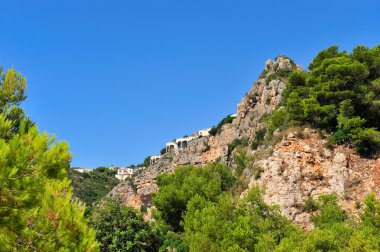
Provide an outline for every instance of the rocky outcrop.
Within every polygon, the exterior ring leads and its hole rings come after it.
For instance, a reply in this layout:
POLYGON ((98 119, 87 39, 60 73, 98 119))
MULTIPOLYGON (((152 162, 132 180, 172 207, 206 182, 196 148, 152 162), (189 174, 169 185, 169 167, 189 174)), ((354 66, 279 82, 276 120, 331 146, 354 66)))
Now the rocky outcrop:
POLYGON ((261 127, 260 122, 260 118, 274 110, 278 105, 282 98, 281 94, 286 85, 284 81, 280 79, 275 79, 270 81, 269 77, 278 71, 285 70, 295 70, 297 66, 295 66, 287 57, 281 56, 274 61, 269 60, 266 62, 264 71, 262 75, 254 84, 251 89, 237 106, 237 115, 232 123, 224 125, 219 133, 215 136, 208 136, 194 139, 188 143, 188 147, 176 154, 166 154, 156 163, 148 167, 139 174, 129 183, 120 183, 110 194, 112 195, 117 194, 121 196, 125 204, 139 208, 141 203, 149 207, 152 193, 156 192, 158 188, 155 183, 156 178, 160 173, 167 172, 172 172, 176 167, 190 164, 195 165, 204 165, 208 163, 217 161, 228 162, 228 144, 237 138, 246 138, 249 142, 253 139, 257 130, 261 127), (137 188, 137 191, 132 190, 131 183, 137 188))
POLYGON ((321 138, 316 131, 307 129, 299 134, 291 132, 286 136, 275 146, 271 155, 255 162, 254 165, 260 168, 262 172, 259 179, 251 178, 249 188, 256 184, 265 189, 264 199, 267 203, 279 205, 283 214, 306 230, 309 230, 314 227, 310 221, 310 213, 306 212, 305 205, 306 200, 310 197, 314 199, 323 194, 336 194, 339 198, 341 207, 349 213, 356 213, 360 207, 357 202, 363 202, 365 196, 372 192, 380 196, 380 158, 376 159, 364 159, 357 155, 352 149, 342 146, 338 146, 332 150, 324 147, 326 140, 321 138))
MULTIPOLYGON (((354 213, 358 211, 357 201, 361 201, 370 191, 380 195, 380 159, 370 160, 360 158, 352 149, 341 146, 331 150, 324 147, 326 140, 321 138, 314 130, 306 130, 302 132, 291 132, 287 134, 282 133, 283 139, 273 146, 261 147, 255 151, 249 151, 254 161, 244 172, 244 177, 249 180, 248 188, 256 184, 265 189, 264 199, 267 203, 279 205, 284 215, 307 230, 313 228, 309 218, 310 214, 305 211, 304 202, 310 197, 315 198, 322 194, 334 193, 339 196, 343 207, 346 211, 354 213), (260 171, 259 176, 256 171, 260 171)), ((152 202, 152 194, 158 191, 156 179, 159 174, 173 172, 176 167, 187 165, 204 165, 211 162, 221 161, 233 168, 228 145, 235 139, 244 139, 250 144, 255 137, 257 131, 266 126, 261 119, 277 108, 282 98, 282 93, 286 86, 286 78, 281 78, 279 72, 290 71, 301 71, 302 69, 285 56, 279 56, 274 61, 268 60, 265 64, 265 69, 259 78, 237 106, 237 116, 231 123, 225 124, 217 135, 196 138, 188 143, 188 147, 175 154, 168 153, 163 155, 159 161, 145 169, 130 181, 119 184, 110 194, 121 196, 125 204, 139 209, 143 205, 148 206, 148 219, 152 202)), ((278 134, 277 130, 274 134, 278 134)))

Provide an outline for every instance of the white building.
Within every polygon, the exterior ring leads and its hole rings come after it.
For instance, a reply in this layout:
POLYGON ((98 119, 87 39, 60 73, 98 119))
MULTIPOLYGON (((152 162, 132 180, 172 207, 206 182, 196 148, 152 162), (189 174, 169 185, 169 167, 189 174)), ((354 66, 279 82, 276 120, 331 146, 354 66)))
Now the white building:
POLYGON ((188 141, 189 142, 194 139, 194 136, 189 136, 187 137, 179 138, 175 140, 178 148, 179 150, 184 149, 186 149, 188 145, 188 141))
POLYGON ((150 165, 154 164, 154 163, 158 162, 158 161, 161 157, 161 155, 157 155, 159 156, 151 156, 150 159, 150 165))
POLYGON ((88 173, 93 172, 93 169, 87 168, 75 168, 74 170, 81 173, 88 173))
POLYGON ((177 153, 178 149, 176 142, 168 142, 166 145, 166 153, 177 153))
POLYGON ((120 168, 116 167, 118 166, 111 165, 109 168, 110 170, 115 171, 120 168))
POLYGON ((125 168, 120 168, 117 170, 117 174, 114 176, 118 179, 123 181, 124 180, 127 178, 131 177, 133 174, 137 173, 138 169, 130 168, 131 167, 127 167, 125 168))
POLYGON ((199 130, 198 132, 198 136, 202 137, 207 136, 209 136, 209 131, 212 129, 210 128, 206 128, 208 129, 199 130))

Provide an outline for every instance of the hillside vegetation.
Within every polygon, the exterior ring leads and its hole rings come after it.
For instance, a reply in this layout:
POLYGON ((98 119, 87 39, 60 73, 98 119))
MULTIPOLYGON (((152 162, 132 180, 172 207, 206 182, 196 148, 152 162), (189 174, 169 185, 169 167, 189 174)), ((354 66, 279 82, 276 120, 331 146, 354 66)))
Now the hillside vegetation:
POLYGON ((90 213, 94 204, 98 202, 108 194, 119 182, 115 177, 116 171, 113 171, 105 167, 99 167, 88 173, 81 173, 72 169, 68 169, 68 176, 71 181, 71 184, 73 188, 73 196, 79 199, 86 204, 86 216, 90 213))
POLYGON ((364 46, 354 48, 352 54, 345 51, 339 51, 337 46, 333 46, 325 50, 321 51, 309 65, 309 72, 294 71, 290 74, 281 107, 270 115, 268 119, 268 137, 278 128, 282 129, 297 125, 308 126, 332 133, 329 144, 344 144, 354 147, 362 156, 373 157, 379 153, 380 147, 380 45, 370 49, 364 46))
MULTIPOLYGON (((262 145, 273 145, 278 142, 273 135, 274 131, 287 132, 287 128, 314 128, 324 136, 329 136, 327 147, 343 144, 353 148, 362 156, 368 158, 376 158, 380 151, 379 122, 379 108, 380 45, 371 49, 363 46, 356 47, 352 53, 338 51, 338 47, 333 46, 319 53, 309 66, 309 71, 301 71, 296 67, 291 70, 262 73, 268 84, 273 80, 282 79, 287 83, 280 106, 272 113, 262 118, 261 122, 264 127, 259 129, 251 143, 244 139, 236 139, 227 146, 233 158, 234 169, 219 163, 213 163, 202 167, 190 165, 176 168, 173 173, 158 175, 156 182, 159 189, 153 196, 153 216, 155 220, 149 228, 145 227, 146 233, 156 232, 155 241, 159 243, 160 251, 165 251, 169 248, 178 251, 380 251, 380 203, 377 199, 378 195, 369 194, 364 201, 356 201, 357 215, 352 215, 344 211, 338 204, 338 196, 333 194, 324 195, 314 198, 310 197, 296 207, 310 214, 314 229, 307 231, 302 230, 282 214, 278 206, 269 206, 263 199, 263 189, 255 186, 248 190, 244 175, 245 168, 254 162, 260 153, 266 150, 262 145), (255 155, 249 156, 248 144, 257 151, 255 155)), ((214 127, 210 134, 218 136, 224 124, 232 122, 228 117, 220 122, 218 127, 214 127)), ((260 178, 261 169, 253 166, 255 179, 260 178)), ((152 245, 145 249, 155 251, 157 247, 152 245)), ((126 239, 118 245, 129 244, 126 239)), ((104 251, 113 251, 110 246, 104 251)), ((319 180, 318 173, 314 179, 319 180)))

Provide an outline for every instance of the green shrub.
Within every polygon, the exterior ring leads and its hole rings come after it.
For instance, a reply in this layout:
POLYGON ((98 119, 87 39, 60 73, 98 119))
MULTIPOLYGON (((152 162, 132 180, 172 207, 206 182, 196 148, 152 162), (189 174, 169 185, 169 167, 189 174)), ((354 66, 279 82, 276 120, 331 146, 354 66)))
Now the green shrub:
POLYGON ((212 127, 212 128, 209 132, 210 135, 214 136, 219 133, 223 125, 227 124, 232 123, 232 122, 234 118, 230 115, 229 115, 223 119, 219 122, 217 126, 212 127))
POLYGON ((261 176, 262 172, 264 172, 264 169, 262 167, 258 166, 254 166, 253 169, 253 174, 255 179, 257 180, 262 177, 261 176))
POLYGON ((263 128, 258 131, 257 131, 254 139, 251 145, 251 148, 254 150, 256 150, 260 144, 261 145, 263 143, 265 136, 267 132, 267 128, 263 128))
POLYGON ((141 205, 140 210, 141 213, 147 213, 147 207, 145 205, 141 205))
POLYGON ((262 198, 261 191, 256 187, 252 187, 244 198, 233 199, 226 193, 221 195, 216 202, 210 202, 198 197, 189 202, 186 214, 184 218, 185 240, 189 243, 190 251, 273 251, 276 246, 284 237, 287 232, 294 232, 295 228, 291 227, 289 221, 281 215, 278 208, 267 205, 262 198))
POLYGON ((285 109, 279 109, 271 113, 267 119, 268 129, 268 134, 271 135, 272 135, 275 130, 278 129, 284 129, 290 126, 291 126, 290 117, 290 116, 289 112, 285 109))
POLYGON ((215 126, 213 126, 209 132, 210 135, 215 136, 218 132, 217 127, 215 126))
POLYGON ((206 143, 206 145, 204 149, 202 149, 202 153, 206 152, 210 150, 210 146, 206 143))
POLYGON ((251 163, 252 159, 249 155, 246 148, 241 147, 243 146, 238 146, 235 150, 233 159, 234 163, 236 166, 235 172, 237 177, 241 176, 245 168, 251 163))
POLYGON ((101 251, 158 251, 162 241, 160 236, 149 222, 145 222, 141 213, 130 207, 125 206, 120 200, 119 198, 106 198, 103 203, 96 207, 89 224, 96 230, 96 237, 100 244, 101 251))
POLYGON ((170 251, 181 252, 188 252, 189 250, 189 245, 185 242, 183 241, 180 233, 176 233, 171 231, 169 231, 165 234, 163 243, 158 252, 166 252, 170 251))
POLYGON ((228 146, 228 150, 229 154, 230 155, 235 148, 239 146, 243 146, 244 147, 248 146, 248 138, 245 137, 240 139, 237 138, 232 141, 232 142, 227 145, 228 146))
POLYGON ((150 164, 150 160, 151 156, 147 156, 144 160, 142 164, 138 164, 137 167, 148 167, 150 164))
POLYGON ((347 216, 345 212, 339 207, 338 203, 338 199, 336 195, 321 195, 318 199, 317 203, 318 205, 318 209, 320 209, 320 213, 312 218, 313 221, 316 226, 317 227, 322 229, 331 227, 334 223, 335 224, 344 222, 347 218, 347 216))
POLYGON ((355 207, 356 209, 360 209, 361 207, 361 203, 358 201, 355 202, 355 207))
POLYGON ((339 50, 339 46, 334 45, 318 53, 317 55, 309 65, 308 67, 311 71, 312 70, 317 67, 318 67, 322 64, 324 60, 333 58, 345 55, 346 53, 345 51, 340 53, 339 50))
POLYGON ((346 134, 344 130, 340 129, 331 135, 328 141, 332 143, 333 144, 343 144, 349 142, 350 138, 348 134, 346 134))
POLYGON ((301 87, 306 86, 306 79, 307 75, 303 72, 299 72, 295 71, 289 75, 289 85, 296 87, 301 87))
POLYGON ((132 179, 130 179, 129 178, 128 183, 132 189, 134 193, 137 193, 137 185, 135 184, 134 183, 132 179))
POLYGON ((182 227, 180 224, 189 201, 196 196, 199 196, 211 201, 216 201, 219 195, 224 191, 226 191, 234 185, 236 180, 229 168, 222 164, 217 163, 204 166, 206 167, 190 166, 185 166, 175 169, 174 174, 160 174, 157 178, 157 185, 159 186, 159 190, 153 197, 154 205, 161 214, 162 219, 176 231, 182 231, 182 227))
POLYGON ((267 74, 269 71, 267 70, 263 70, 259 77, 259 79, 264 78, 265 78, 267 74))
POLYGON ((318 206, 316 202, 312 197, 308 197, 308 198, 305 203, 305 208, 306 212, 310 213, 316 211, 318 208, 318 206))
POLYGON ((378 154, 380 150, 380 132, 376 130, 372 129, 365 129, 361 131, 354 137, 356 138, 354 142, 355 148, 359 154, 370 157, 374 156, 378 154))
POLYGON ((279 79, 284 80, 284 78, 290 77, 289 76, 293 70, 287 69, 281 69, 277 71, 268 76, 266 80, 267 85, 269 85, 269 83, 273 80, 279 79))

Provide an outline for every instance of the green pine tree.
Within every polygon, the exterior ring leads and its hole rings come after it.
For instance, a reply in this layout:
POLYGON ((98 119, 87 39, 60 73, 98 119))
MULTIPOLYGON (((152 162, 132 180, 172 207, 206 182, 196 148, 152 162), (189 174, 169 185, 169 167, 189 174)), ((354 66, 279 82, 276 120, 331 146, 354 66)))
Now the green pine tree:
POLYGON ((26 80, 12 68, 5 73, 0 72, 0 248, 5 251, 98 251, 98 245, 95 240, 94 231, 87 227, 86 221, 83 216, 84 206, 77 202, 73 201, 66 170, 68 169, 71 159, 67 143, 55 141, 54 137, 44 133, 39 133, 37 128, 18 106, 25 98, 26 80))

